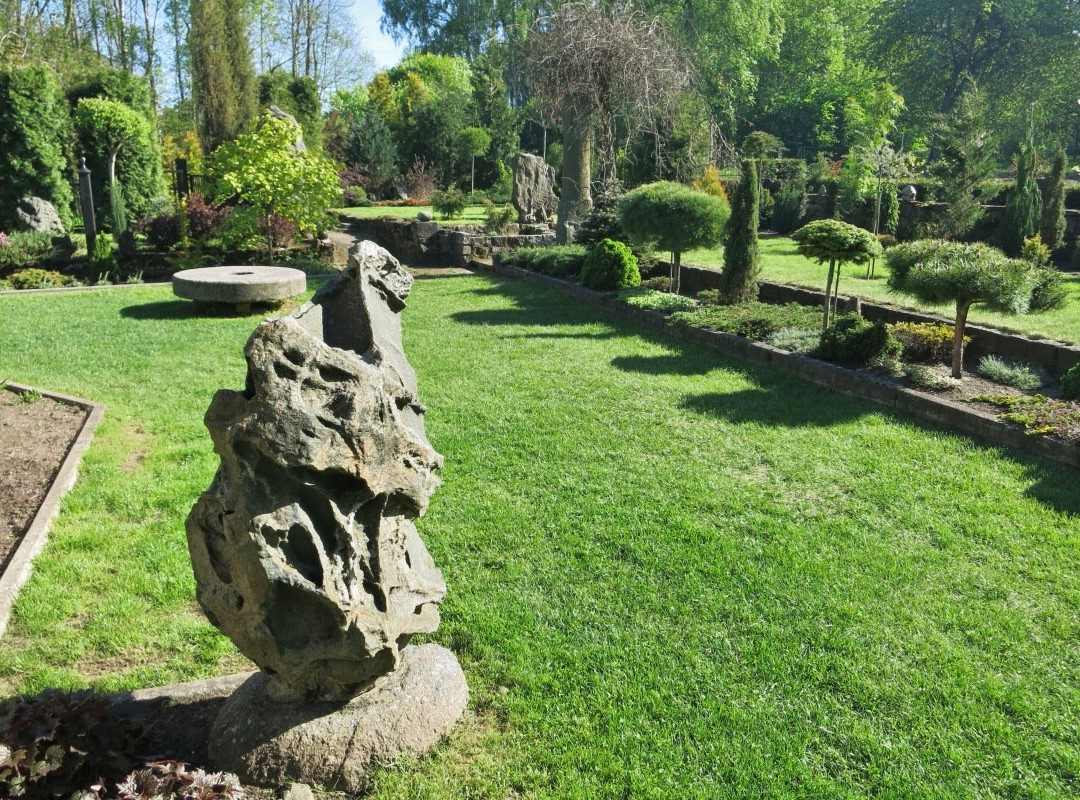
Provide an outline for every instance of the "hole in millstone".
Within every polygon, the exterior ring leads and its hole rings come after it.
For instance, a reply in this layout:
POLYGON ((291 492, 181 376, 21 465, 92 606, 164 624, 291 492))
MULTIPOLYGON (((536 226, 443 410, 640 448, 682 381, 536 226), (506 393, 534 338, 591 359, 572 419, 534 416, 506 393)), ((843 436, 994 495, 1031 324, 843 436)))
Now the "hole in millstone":
POLYGON ((236 275, 251 275, 256 274, 252 271, 237 271, 232 274, 236 275))

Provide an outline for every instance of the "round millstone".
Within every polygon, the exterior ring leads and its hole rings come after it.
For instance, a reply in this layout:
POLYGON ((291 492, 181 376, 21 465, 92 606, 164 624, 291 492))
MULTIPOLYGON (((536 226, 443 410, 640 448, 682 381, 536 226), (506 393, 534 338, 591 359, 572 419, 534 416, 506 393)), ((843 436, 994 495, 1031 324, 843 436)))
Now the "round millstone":
POLYGON ((254 303, 263 303, 285 299, 303 293, 307 287, 307 279, 304 272, 293 268, 262 266, 222 266, 185 270, 175 273, 172 279, 173 292, 179 297, 198 301, 234 304, 242 308, 254 303))

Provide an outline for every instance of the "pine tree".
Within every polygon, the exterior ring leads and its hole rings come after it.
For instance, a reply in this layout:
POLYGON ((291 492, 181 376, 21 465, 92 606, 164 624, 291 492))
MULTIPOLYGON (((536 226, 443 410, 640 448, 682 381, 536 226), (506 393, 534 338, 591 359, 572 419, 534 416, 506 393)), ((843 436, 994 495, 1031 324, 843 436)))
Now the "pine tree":
POLYGON ((1021 144, 1017 160, 1017 171, 1016 182, 1007 199, 1002 229, 1002 239, 1005 250, 1013 255, 1019 254, 1025 240, 1038 231, 1042 214, 1042 200, 1035 177, 1036 163, 1036 151, 1034 137, 1033 110, 1029 109, 1028 113, 1026 138, 1021 144))
POLYGON ((198 116, 203 149, 209 152, 225 141, 235 138, 245 124, 254 118, 257 109, 256 90, 250 47, 247 41, 243 7, 237 0, 191 0, 191 29, 189 37, 193 90, 198 116))
POLYGON ((1064 148, 1059 148, 1055 156, 1050 179, 1044 197, 1042 220, 1040 230, 1043 243, 1052 250, 1057 250, 1064 246, 1065 223, 1064 203, 1065 191, 1064 175, 1066 164, 1066 154, 1064 148))
POLYGON ((760 271, 757 229, 759 222, 759 188, 756 164, 753 159, 745 159, 743 163, 741 179, 734 193, 732 213, 727 223, 724 250, 724 266, 720 279, 720 293, 725 303, 738 303, 754 299, 757 290, 756 281, 760 271))
POLYGON ((968 75, 965 79, 966 86, 949 115, 940 117, 935 127, 935 148, 938 152, 938 158, 930 167, 931 173, 941 181, 941 199, 949 208, 933 224, 931 233, 936 237, 951 239, 962 237, 976 225, 984 213, 977 196, 980 182, 991 174, 994 166, 994 145, 985 124, 986 110, 978 88, 973 79, 968 75))

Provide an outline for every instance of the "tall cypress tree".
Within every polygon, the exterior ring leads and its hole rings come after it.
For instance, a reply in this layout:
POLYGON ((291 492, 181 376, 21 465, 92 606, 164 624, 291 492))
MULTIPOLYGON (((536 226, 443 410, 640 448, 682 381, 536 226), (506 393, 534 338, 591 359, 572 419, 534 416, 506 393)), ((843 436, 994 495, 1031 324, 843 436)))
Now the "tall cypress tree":
POLYGON ((1050 179, 1044 197, 1042 221, 1040 230, 1043 243, 1052 250, 1057 250, 1064 246, 1065 223, 1065 187, 1064 176, 1066 164, 1066 154, 1064 148, 1059 148, 1055 156, 1050 179))
POLYGON ((191 27, 189 38, 193 91, 199 121, 200 137, 205 151, 209 152, 223 142, 235 138, 245 123, 254 118, 257 110, 256 90, 250 46, 247 40, 243 6, 239 0, 191 0, 191 27))
POLYGON ((741 178, 734 194, 732 213, 727 223, 724 250, 724 266, 720 278, 720 293, 724 302, 733 304, 754 299, 757 291, 756 281, 760 271, 758 243, 759 207, 759 185, 755 159, 747 159, 743 161, 741 178))
POLYGON ((1007 199, 1002 229, 1003 247, 1012 255, 1018 255, 1025 240, 1035 234, 1039 229, 1042 212, 1042 200, 1035 177, 1036 163, 1036 149, 1034 139, 1033 109, 1029 109, 1028 114, 1026 138, 1021 144, 1017 160, 1017 173, 1016 182, 1007 199))

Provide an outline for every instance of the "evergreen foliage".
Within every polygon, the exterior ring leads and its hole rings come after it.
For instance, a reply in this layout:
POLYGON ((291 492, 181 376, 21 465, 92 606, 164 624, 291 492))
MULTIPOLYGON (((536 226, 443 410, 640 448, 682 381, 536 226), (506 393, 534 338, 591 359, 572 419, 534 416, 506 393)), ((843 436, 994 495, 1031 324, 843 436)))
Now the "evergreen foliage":
POLYGON ((671 291, 678 294, 682 251, 698 247, 714 246, 720 241, 724 226, 730 215, 730 206, 722 199, 674 182, 656 182, 639 187, 626 194, 619 203, 620 220, 624 230, 634 239, 654 243, 658 248, 672 252, 671 291))
POLYGON ((622 183, 616 180, 603 185, 594 195, 592 208, 576 231, 575 242, 588 247, 595 246, 605 239, 623 240, 626 235, 622 228, 619 217, 619 202, 625 193, 622 183))
POLYGON ((136 217, 146 216, 154 209, 157 200, 164 192, 160 152, 152 125, 143 115, 120 101, 98 97, 88 97, 78 101, 74 114, 78 151, 86 157, 95 187, 95 210, 100 220, 112 216, 113 207, 109 187, 116 178, 124 183, 124 203, 126 210, 136 217))
POLYGON ((640 286, 641 280, 636 258, 626 244, 605 238, 588 252, 581 270, 581 282, 585 287, 603 291, 640 286))
POLYGON ((1002 239, 1005 250, 1014 256, 1019 254, 1025 241, 1039 230, 1042 214, 1042 200, 1035 177, 1037 155, 1034 140, 1033 120, 1029 109, 1029 123, 1025 140, 1021 143, 1017 159, 1017 169, 1016 182, 1007 199, 1001 230, 1002 239))
POLYGON ((741 178, 734 194, 732 211, 725 228, 724 267, 720 277, 719 291, 724 303, 737 303, 755 299, 757 292, 757 278, 761 269, 758 247, 759 189, 757 168, 753 159, 747 159, 743 161, 741 178))
POLYGON ((10 229, 15 226, 14 208, 19 199, 26 196, 38 196, 53 203, 66 226, 72 222, 73 191, 67 177, 70 173, 68 155, 71 125, 66 104, 56 74, 44 64, 0 69, 0 229, 10 229))
POLYGON ((1026 261, 1007 258, 1001 251, 980 243, 968 244, 930 240, 923 240, 895 246, 888 251, 887 260, 890 271, 889 286, 898 291, 912 295, 925 302, 935 304, 954 303, 956 308, 952 362, 952 374, 955 379, 962 376, 964 332, 968 311, 972 305, 979 304, 1007 313, 1024 313, 1028 310, 1032 288, 1032 266, 1026 261))
POLYGON ((939 115, 935 128, 938 157, 930 166, 931 174, 941 181, 941 201, 948 205, 949 212, 940 216, 932 231, 935 236, 946 239, 960 238, 969 232, 984 215, 978 198, 979 184, 992 173, 994 162, 994 148, 986 123, 986 110, 984 101, 974 81, 968 76, 964 88, 950 115, 939 115))
POLYGON ((257 80, 259 104, 263 109, 273 105, 295 117, 302 128, 305 145, 310 148, 320 149, 322 144, 324 125, 318 87, 313 79, 308 77, 297 77, 284 72, 275 71, 258 76, 257 80))
POLYGON ((397 149, 389 127, 373 109, 367 108, 357 118, 349 134, 344 150, 345 159, 347 163, 359 166, 363 171, 367 181, 366 187, 371 194, 377 196, 381 194, 392 180, 399 174, 397 149))
POLYGON ((1066 154, 1064 148, 1059 148, 1055 155, 1049 180, 1043 200, 1043 210, 1040 230, 1042 242, 1053 251, 1064 247, 1065 221, 1065 182, 1066 154))
POLYGON ((193 93, 197 109, 200 135, 204 151, 208 153, 224 142, 233 139, 256 114, 257 106, 256 84, 247 35, 245 4, 240 0, 191 0, 188 45, 190 51, 193 93))

